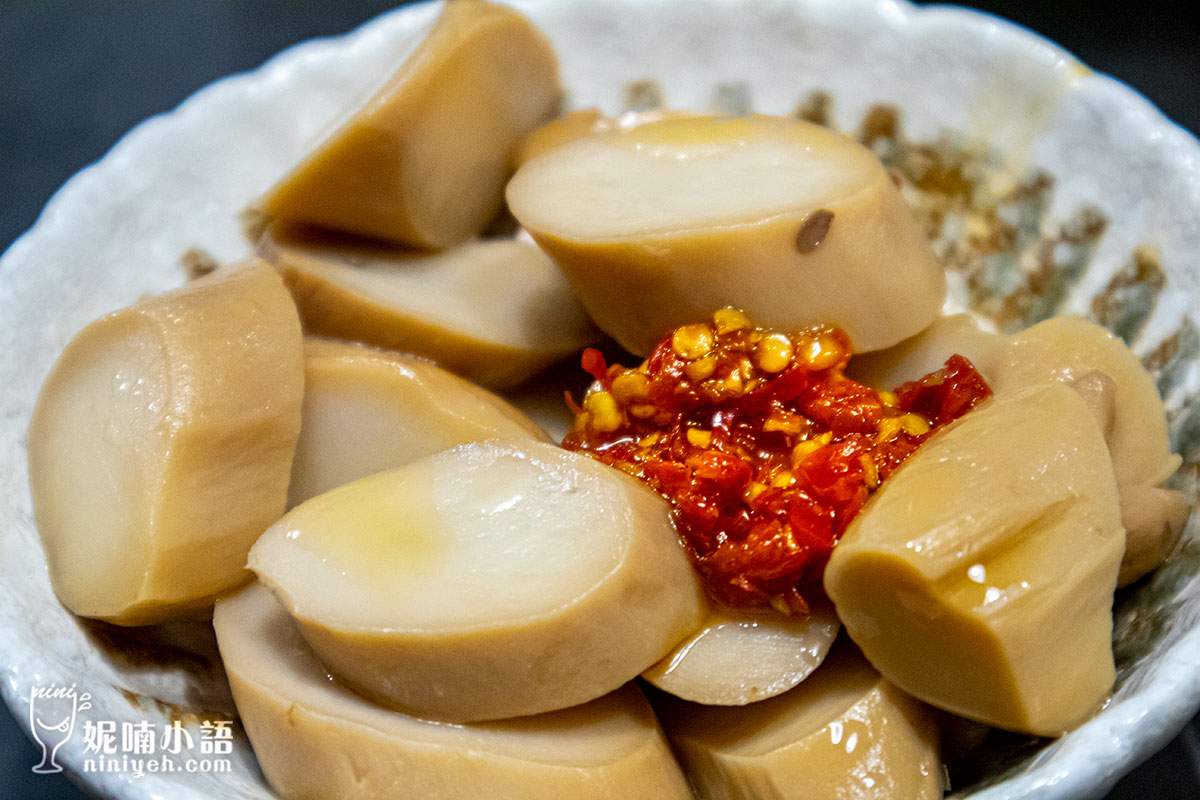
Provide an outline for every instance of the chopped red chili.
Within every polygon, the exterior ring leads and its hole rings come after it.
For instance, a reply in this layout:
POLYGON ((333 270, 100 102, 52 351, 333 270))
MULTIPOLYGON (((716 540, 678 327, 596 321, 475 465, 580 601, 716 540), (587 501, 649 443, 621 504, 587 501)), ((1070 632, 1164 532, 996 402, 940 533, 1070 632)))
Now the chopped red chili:
POLYGON ((709 323, 683 326, 666 339, 636 369, 607 364, 598 351, 585 350, 581 366, 595 377, 563 446, 589 454, 646 482, 672 504, 676 525, 696 568, 717 600, 736 607, 772 606, 788 614, 806 614, 812 602, 822 597, 821 578, 831 550, 872 492, 939 427, 960 416, 991 394, 991 389, 967 359, 955 354, 944 368, 898 388, 895 393, 879 392, 842 374, 852 354, 848 337, 837 328, 817 327, 786 335, 753 327, 740 311, 722 308, 709 323))

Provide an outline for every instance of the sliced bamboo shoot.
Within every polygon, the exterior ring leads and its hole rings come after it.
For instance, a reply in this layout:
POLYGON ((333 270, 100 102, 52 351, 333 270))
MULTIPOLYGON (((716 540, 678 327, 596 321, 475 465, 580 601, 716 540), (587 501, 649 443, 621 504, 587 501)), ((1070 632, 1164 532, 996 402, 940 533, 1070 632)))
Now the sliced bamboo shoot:
POLYGON ((210 606, 213 596, 247 579, 246 556, 255 539, 283 514, 293 453, 299 431, 303 380, 302 338, 295 308, 276 272, 258 260, 224 268, 185 287, 103 317, 85 328, 68 344, 42 388, 29 433, 30 478, 35 512, 55 592, 73 613, 127 625, 147 624, 210 606))
POLYGON ((523 15, 505 6, 479 0, 448 2, 427 38, 371 100, 367 102, 264 196, 259 205, 268 216, 422 248, 443 248, 477 235, 501 207, 504 183, 510 174, 517 144, 556 111, 560 96, 557 62, 549 43, 523 15))
POLYGON ((792 691, 760 702, 736 708, 696 705, 668 697, 654 698, 657 711, 675 750, 701 800, 843 800, 850 797, 859 800, 935 800, 942 797, 943 779, 934 712, 881 679, 851 644, 838 644, 822 667, 792 691))
POLYGON ((946 288, 942 267, 885 169, 872 153, 846 137, 814 124, 774 117, 669 117, 644 124, 602 131, 550 148, 523 164, 509 184, 506 195, 513 214, 563 270, 596 323, 630 351, 643 356, 674 327, 706 318, 727 304, 739 307, 761 326, 790 330, 817 324, 840 325, 859 351, 884 348, 918 332, 939 315, 946 288))
POLYGON ((1125 542, 1111 462, 1099 430, 1080 395, 1056 382, 996 397, 930 438, 882 487, 851 524, 828 563, 824 585, 850 635, 882 675, 916 697, 945 710, 998 727, 1042 735, 1059 735, 1080 723, 1102 703, 1114 680, 1111 604, 1125 542))
POLYGON ((836 614, 829 605, 817 605, 809 616, 797 619, 770 612, 759 613, 714 607, 701 627, 659 662, 643 673, 642 677, 658 688, 689 701, 712 705, 744 705, 783 693, 807 678, 824 660, 840 628, 836 614))
POLYGON ((418 254, 364 244, 331 244, 326 239, 297 238, 274 229, 259 242, 259 253, 278 268, 295 299, 308 333, 358 341, 386 349, 409 352, 433 359, 441 366, 472 381, 496 388, 514 385, 595 340, 597 332, 554 264, 532 244, 518 240, 474 241, 437 254, 418 254))
POLYGON ((589 108, 571 111, 545 124, 528 137, 520 146, 516 161, 517 167, 564 144, 583 138, 615 130, 632 128, 645 123, 667 118, 694 116, 686 112, 663 109, 633 110, 625 112, 617 117, 609 117, 596 108, 589 108))
POLYGON ((343 484, 405 464, 464 443, 489 439, 546 442, 546 436, 535 424, 500 397, 452 375, 424 359, 344 342, 310 339, 305 342, 305 390, 301 429, 289 489, 289 507, 343 484))
POLYGON ((1182 492, 1155 487, 1132 485, 1121 487, 1120 500, 1122 523, 1126 530, 1126 545, 1117 582, 1118 587, 1127 586, 1157 568, 1174 549, 1181 537, 1192 509, 1182 492))
POLYGON ((879 389, 890 389, 940 367, 947 357, 957 352, 969 358, 997 393, 1008 392, 1050 382, 1072 383, 1090 372, 1102 373, 1114 382, 1113 418, 1106 434, 1119 484, 1161 485, 1178 467, 1179 458, 1171 453, 1164 408, 1153 379, 1134 354, 1122 341, 1100 326, 1079 317, 1054 317, 1008 337, 982 331, 968 314, 940 318, 922 333, 888 350, 855 358, 847 373, 879 389))
POLYGON ((1119 339, 1102 327, 1079 317, 1059 317, 1044 321, 1010 337, 995 370, 994 388, 998 391, 1007 391, 1050 381, 1071 382, 1091 371, 1099 371, 1111 378, 1116 388, 1112 428, 1107 438, 1118 483, 1160 486, 1177 468, 1181 460, 1171 452, 1164 407, 1153 378, 1130 349, 1119 339))
POLYGON ((221 653, 241 719, 267 781, 283 800, 318 797, 345 800, 373 800, 384 797, 409 797, 424 800, 557 800, 564 798, 583 800, 688 800, 690 794, 649 707, 635 686, 628 686, 582 706, 529 718, 469 726, 427 722, 376 705, 332 680, 298 632, 293 621, 262 585, 253 585, 218 603, 213 618, 221 653))
POLYGON ((847 373, 876 388, 889 389, 938 368, 954 352, 968 357, 997 393, 1010 393, 1047 382, 1070 383, 1084 398, 1104 434, 1118 482, 1123 525, 1128 533, 1127 553, 1118 585, 1125 586, 1159 565, 1177 542, 1187 518, 1187 503, 1179 492, 1159 488, 1174 472, 1182 459, 1171 453, 1164 408, 1153 379, 1130 349, 1104 328, 1077 317, 1052 318, 1008 337, 982 331, 968 314, 939 318, 925 331, 889 349, 854 358, 847 373))
POLYGON ((666 503, 649 489, 601 463, 548 444, 516 445, 477 442, 336 489, 300 505, 264 534, 251 551, 250 565, 298 620, 305 637, 332 672, 367 695, 420 716, 462 722, 527 715, 579 704, 610 692, 657 661, 699 624, 703 614, 703 591, 672 526, 666 503))

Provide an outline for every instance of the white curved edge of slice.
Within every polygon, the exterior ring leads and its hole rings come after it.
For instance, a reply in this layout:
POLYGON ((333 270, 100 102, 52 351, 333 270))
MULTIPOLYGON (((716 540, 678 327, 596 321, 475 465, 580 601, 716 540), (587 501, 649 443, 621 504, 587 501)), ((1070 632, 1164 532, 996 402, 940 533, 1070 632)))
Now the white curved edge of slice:
POLYGON ((250 579, 245 557, 255 538, 282 515, 300 419, 303 388, 302 338, 295 308, 277 273, 258 259, 229 265, 180 289, 146 299, 92 322, 69 342, 44 383, 31 420, 28 442, 31 496, 52 582, 59 599, 76 614, 123 625, 144 625, 179 616, 196 616, 211 607, 213 596, 250 579))
POLYGON ((704 614, 703 590, 671 523, 667 504, 647 487, 599 462, 549 444, 486 441, 469 444, 351 483, 301 504, 263 534, 251 550, 249 565, 283 602, 316 652, 338 677, 375 700, 430 718, 464 722, 511 717, 563 708, 598 697, 633 678, 664 655, 698 625, 704 614))
POLYGON ((383 350, 355 343, 309 337, 305 342, 305 389, 300 433, 289 486, 289 508, 339 486, 469 442, 488 439, 548 441, 545 433, 532 421, 499 396, 466 381, 420 357, 383 350))
POLYGON ((738 116, 669 116, 627 128, 610 128, 554 146, 521 165, 505 190, 512 213, 562 269, 598 326, 635 354, 646 355, 672 329, 701 320, 725 305, 740 308, 758 325, 787 331, 820 324, 844 328, 858 352, 885 348, 921 330, 940 313, 945 295, 945 270, 876 155, 849 138, 808 122, 764 115, 738 116))
POLYGON ((795 689, 762 701, 738 707, 720 707, 689 703, 659 692, 649 695, 674 749, 699 798, 755 798, 759 800, 839 800, 846 797, 867 800, 935 800, 942 797, 944 783, 935 712, 885 681, 847 639, 836 644, 825 663, 795 689))
POLYGON ((599 334, 555 264, 534 245, 523 239, 493 239, 468 242, 439 253, 419 254, 358 241, 338 240, 272 227, 258 242, 258 253, 278 269, 292 293, 307 332, 424 356, 469 380, 496 388, 513 386, 596 340, 599 334))
POLYGON ((1057 737, 1088 719, 1108 699, 1115 677, 1112 643, 1112 602, 1125 541, 1112 466, 1103 437, 1085 401, 1067 384, 1051 383, 996 396, 934 434, 891 476, 849 525, 827 563, 823 584, 847 630, 874 666, 893 683, 930 705, 1010 731, 1057 737))
POLYGON ((528 160, 508 189, 518 220, 541 234, 586 242, 648 238, 747 225, 800 209, 815 209, 846 201, 885 172, 876 157, 856 142, 827 128, 792 119, 762 115, 743 117, 681 114, 657 118, 625 129, 599 123, 586 133, 570 131, 563 141, 528 160))
POLYGON ((643 678, 658 688, 686 700, 709 705, 743 705, 775 696, 789 690, 807 678, 823 662, 840 629, 840 623, 830 603, 814 605, 810 616, 795 619, 772 611, 754 612, 714 606, 700 629, 683 641, 669 655, 642 674, 643 678))
POLYGON ((265 776, 284 799, 321 797, 357 800, 399 795, 427 800, 470 800, 481 797, 510 800, 610 799, 685 800, 691 796, 649 706, 635 686, 629 685, 586 705, 533 717, 486 724, 460 725, 424 721, 374 704, 333 680, 303 640, 291 618, 263 585, 254 584, 217 602, 213 623, 241 719, 265 776))

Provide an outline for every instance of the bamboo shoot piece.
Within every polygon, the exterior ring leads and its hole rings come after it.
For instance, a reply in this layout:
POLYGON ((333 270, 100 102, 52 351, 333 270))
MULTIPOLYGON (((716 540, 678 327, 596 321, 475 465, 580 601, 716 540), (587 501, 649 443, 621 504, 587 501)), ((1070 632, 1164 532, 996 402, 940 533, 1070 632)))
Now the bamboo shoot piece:
POLYGON ((1181 458, 1171 453, 1164 408, 1153 378, 1124 343, 1102 327, 1078 317, 1052 318, 1008 337, 982 331, 968 314, 939 318, 925 331, 887 350, 854 358, 847 373, 877 388, 888 389, 938 368, 951 355, 957 352, 969 358, 997 393, 1010 393, 1041 384, 1058 382, 1070 384, 1083 396, 1101 428, 1112 459, 1121 498, 1122 523, 1127 532, 1127 547, 1118 585, 1125 586, 1157 567, 1170 553, 1182 533, 1190 508, 1180 491, 1161 488, 1178 467, 1181 458))
POLYGON ((632 685, 581 706, 529 718, 467 726, 428 722, 376 705, 332 680, 305 642, 291 619, 266 588, 256 584, 218 602, 213 618, 221 654, 242 722, 262 770, 273 789, 284 800, 319 797, 361 800, 398 796, 435 800, 558 800, 565 797, 581 800, 690 800, 690 794, 644 696, 632 685))
POLYGON ((920 331, 939 314, 945 294, 944 270, 885 169, 871 152, 842 135, 813 124, 776 117, 706 117, 672 115, 628 128, 615 127, 549 147, 524 163, 507 186, 509 209, 568 277, 577 295, 598 325, 630 351, 642 356, 674 328, 706 318, 723 306, 737 306, 762 326, 790 331, 819 323, 843 327, 858 352, 886 347, 920 331))
POLYGON ((259 243, 259 253, 279 270, 294 297, 307 332, 420 355, 469 380, 497 389, 514 385, 597 339, 598 333, 553 263, 531 243, 519 240, 473 241, 436 254, 419 254, 363 243, 336 242, 272 228, 259 243))
POLYGON ((448 2, 425 40, 378 92, 264 195, 259 205, 268 218, 316 226, 418 248, 440 249, 476 236, 501 208, 504 184, 511 172, 517 144, 556 112, 561 93, 556 58, 549 43, 522 14, 506 6, 480 0, 448 2))
POLYGON ((936 800, 942 797, 943 779, 934 712, 882 679, 850 643, 837 644, 824 665, 797 687, 776 697, 737 708, 697 705, 665 696, 655 698, 655 705, 668 736, 697 793, 698 800, 872 800, 936 800))
POLYGON ((546 436, 535 424, 500 397, 459 378, 422 359, 345 342, 309 338, 305 343, 305 391, 301 429, 289 489, 289 507, 354 480, 401 466, 461 444, 488 439, 545 442, 546 436))
POLYGON ((302 337, 295 309, 278 275, 265 263, 255 260, 221 269, 180 289, 110 314, 89 325, 68 344, 42 387, 29 432, 30 479, 35 513, 55 591, 65 606, 79 615, 125 625, 147 624, 209 608, 215 595, 249 579, 245 558, 255 539, 284 513, 293 454, 299 432, 303 382, 302 337))
POLYGON ((828 562, 824 585, 850 635, 882 675, 915 697, 954 713, 1008 730, 1054 736, 1073 728, 1099 707, 1114 682, 1111 605, 1125 542, 1111 461, 1099 429, 1082 398, 1065 384, 1048 384, 996 397, 931 437, 882 487, 851 524, 828 562))
POLYGON ((721 607, 712 608, 702 626, 659 662, 643 673, 642 677, 658 688, 686 700, 711 705, 744 705, 781 694, 805 680, 824 660, 840 628, 836 614, 828 604, 815 604, 810 615, 802 618, 786 617, 776 612, 751 612, 721 607))
POLYGON ((297 620, 307 641, 335 675, 371 698, 426 718, 465 722, 527 715, 580 704, 612 691, 657 661, 700 623, 704 593, 671 524, 667 504, 644 485, 598 462, 545 443, 479 443, 467 445, 342 487, 301 504, 264 534, 251 551, 250 565, 297 620))

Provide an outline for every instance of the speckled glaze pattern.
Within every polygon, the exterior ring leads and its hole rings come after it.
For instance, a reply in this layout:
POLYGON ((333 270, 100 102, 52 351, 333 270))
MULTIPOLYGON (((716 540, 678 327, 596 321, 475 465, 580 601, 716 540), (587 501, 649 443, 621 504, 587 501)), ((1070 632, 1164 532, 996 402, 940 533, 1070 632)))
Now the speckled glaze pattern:
MULTIPOLYGON (((1186 459, 1176 484, 1194 493, 1200 460, 1200 223, 1200 144, 1127 87, 1089 71, 1061 49, 1017 27, 975 12, 881 0, 533 0, 517 3, 547 32, 560 54, 571 107, 598 106, 609 112, 656 106, 799 114, 859 136, 893 169, 952 272, 949 310, 969 309, 997 328, 1012 329, 1061 312, 1087 314, 1124 337, 1159 377, 1176 448, 1186 459)), ((0 661, 3 695, 19 719, 27 719, 31 686, 73 683, 94 697, 87 718, 131 722, 179 719, 187 726, 234 714, 209 627, 192 623, 133 633, 79 623, 53 597, 30 509, 24 440, 37 390, 61 348, 86 323, 141 296, 181 284, 180 254, 193 247, 227 260, 245 253, 236 214, 405 56, 437 11, 422 4, 390 13, 346 36, 293 47, 252 73, 231 77, 206 88, 175 110, 136 127, 100 162, 78 174, 57 193, 34 226, 0 260, 0 661)), ((1163 570, 1117 597, 1115 639, 1120 683, 1106 709, 1083 727, 1049 746, 1013 738, 997 742, 994 762, 980 765, 980 779, 955 796, 978 798, 1094 798, 1170 738, 1200 706, 1200 549, 1194 518, 1179 550, 1163 570)), ((83 775, 96 790, 121 798, 270 798, 245 737, 239 733, 230 774, 83 775)), ((79 772, 84 755, 79 734, 59 752, 59 762, 79 772)))

